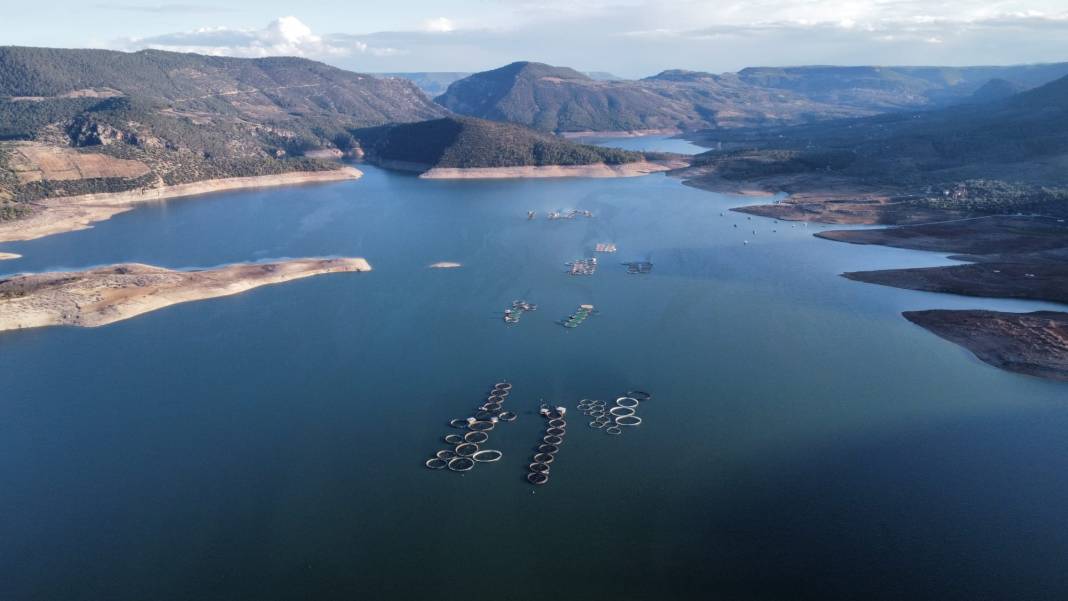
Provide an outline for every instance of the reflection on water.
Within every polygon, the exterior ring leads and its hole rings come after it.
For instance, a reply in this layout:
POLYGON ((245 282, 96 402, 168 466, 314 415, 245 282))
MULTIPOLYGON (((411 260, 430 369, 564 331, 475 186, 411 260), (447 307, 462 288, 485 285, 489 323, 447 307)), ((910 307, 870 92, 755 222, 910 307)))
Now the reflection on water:
POLYGON ((710 149, 698 145, 682 138, 663 136, 611 137, 598 137, 594 136, 575 139, 575 141, 587 144, 594 144, 603 146, 621 148, 625 150, 660 152, 668 152, 691 155, 702 153, 710 149))
POLYGON ((999 371, 901 319, 901 310, 940 307, 1032 308, 1043 305, 912 292, 850 282, 836 275, 845 270, 944 263, 935 254, 832 243, 811 237, 813 229, 729 212, 737 199, 696 190, 664 176, 614 180, 425 181, 368 167, 361 182, 218 195, 146 207, 80 232, 2 247, 25 256, 2 266, 13 273, 135 260, 170 267, 206 266, 253 259, 327 255, 366 256, 376 271, 312 278, 221 299, 180 305, 103 328, 33 330, 0 335, 0 590, 10 599, 425 599, 454 590, 473 598, 656 599, 1059 598, 1068 592, 1059 564, 1068 549, 1062 509, 1068 503, 1065 386, 999 371), (611 398, 630 387, 651 391, 640 428, 614 439, 589 429, 574 415, 549 485, 534 489, 523 478, 543 422, 534 414, 541 398, 573 406, 581 397, 611 398), (500 377, 515 382, 509 405, 520 418, 493 434, 504 459, 461 476, 423 468, 454 417, 463 417, 500 377), (567 277, 564 263, 589 255, 600 241, 617 244, 592 277, 567 277), (539 305, 514 328, 501 323, 501 310, 519 297, 539 305), (593 219, 526 221, 526 212, 589 208, 593 219), (582 303, 595 303, 600 313, 572 331, 555 324, 582 303), (627 275, 622 261, 652 261, 649 275, 627 275), (437 260, 463 263, 459 270, 426 269, 437 260))

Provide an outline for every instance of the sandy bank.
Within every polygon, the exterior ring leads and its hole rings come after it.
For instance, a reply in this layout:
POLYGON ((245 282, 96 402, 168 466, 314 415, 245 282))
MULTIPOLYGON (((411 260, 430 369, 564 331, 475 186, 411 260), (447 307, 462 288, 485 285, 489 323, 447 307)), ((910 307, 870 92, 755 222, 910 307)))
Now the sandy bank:
POLYGON ((35 212, 26 218, 0 223, 0 242, 31 240, 50 235, 89 228, 92 223, 108 219, 117 214, 131 210, 141 203, 232 190, 358 179, 363 173, 351 167, 344 167, 338 170, 288 173, 261 176, 217 179, 164 187, 113 193, 90 194, 77 196, 50 198, 37 202, 35 212))
POLYGON ((1064 381, 1068 381, 1068 313, 1046 311, 1027 313, 1011 313, 976 310, 931 310, 904 312, 907 319, 941 337, 966 348, 986 363, 1009 371, 1064 381))
POLYGON ((21 255, 13 253, 8 253, 0 252, 0 260, 12 260, 16 259, 21 258, 21 255))
POLYGON ((439 262, 431 264, 427 267, 437 269, 449 269, 462 267, 462 263, 452 262, 439 262))
POLYGON ((633 177, 668 171, 686 164, 681 161, 654 162, 642 161, 616 165, 601 163, 586 165, 564 166, 538 166, 475 168, 434 168, 421 174, 419 178, 432 179, 493 179, 585 177, 596 178, 623 177, 633 177))
POLYGON ((236 294, 258 287, 328 273, 370 271, 372 267, 363 258, 340 258, 336 259, 301 259, 271 263, 239 264, 204 270, 177 271, 141 264, 122 264, 76 272, 56 272, 20 275, 0 281, 0 331, 56 325, 101 326, 176 304, 236 294))

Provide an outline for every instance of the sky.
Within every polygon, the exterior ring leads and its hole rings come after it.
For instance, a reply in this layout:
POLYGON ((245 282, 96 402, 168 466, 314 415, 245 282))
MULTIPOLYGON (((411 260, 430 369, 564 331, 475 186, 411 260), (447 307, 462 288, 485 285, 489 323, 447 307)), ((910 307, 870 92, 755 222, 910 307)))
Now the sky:
POLYGON ((1068 0, 515 0, 331 0, 307 2, 256 0, 161 2, 136 1, 52 0, 45 2, 9 2, 0 16, 0 45, 87 47, 127 50, 150 48, 247 57, 282 55, 303 56, 353 70, 369 72, 418 71, 480 71, 521 59, 639 78, 671 67, 724 73, 745 67, 811 64, 856 65, 973 65, 1068 61, 1068 0))

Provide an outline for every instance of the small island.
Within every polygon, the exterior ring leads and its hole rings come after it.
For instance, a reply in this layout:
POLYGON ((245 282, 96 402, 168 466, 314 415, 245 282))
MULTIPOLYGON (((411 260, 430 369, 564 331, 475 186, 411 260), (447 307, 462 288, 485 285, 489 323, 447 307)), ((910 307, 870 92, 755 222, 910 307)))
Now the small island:
POLYGON ((365 160, 385 168, 419 173, 419 177, 426 179, 477 179, 639 176, 688 166, 686 156, 663 153, 645 153, 573 143, 560 137, 513 124, 495 122, 469 117, 447 117, 423 122, 390 125, 359 130, 354 133, 365 153, 365 160))
POLYGON ((236 294, 258 287, 313 276, 331 273, 371 271, 371 266, 364 258, 333 258, 329 259, 300 259, 268 263, 236 264, 211 269, 180 271, 133 263, 115 265, 74 272, 55 272, 19 275, 0 281, 0 331, 47 326, 68 325, 87 327, 103 326, 175 304, 236 294))
POLYGON ((10 253, 0 252, 0 261, 5 260, 12 260, 16 259, 21 258, 21 255, 14 253, 10 253))

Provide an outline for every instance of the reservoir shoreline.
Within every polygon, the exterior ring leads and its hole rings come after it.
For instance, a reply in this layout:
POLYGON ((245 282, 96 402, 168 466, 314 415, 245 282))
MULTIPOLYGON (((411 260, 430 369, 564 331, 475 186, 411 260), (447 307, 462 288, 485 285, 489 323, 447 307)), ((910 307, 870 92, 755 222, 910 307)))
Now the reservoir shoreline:
POLYGON ((35 202, 36 209, 30 216, 16 220, 0 223, 0 242, 28 241, 56 234, 87 229, 94 223, 105 220, 143 204, 155 201, 202 195, 216 192, 351 180, 358 179, 362 174, 358 169, 346 166, 335 170, 295 172, 258 176, 216 179, 149 189, 51 198, 35 202))

